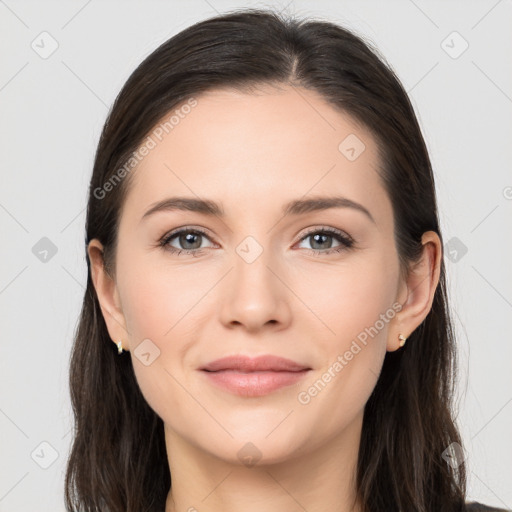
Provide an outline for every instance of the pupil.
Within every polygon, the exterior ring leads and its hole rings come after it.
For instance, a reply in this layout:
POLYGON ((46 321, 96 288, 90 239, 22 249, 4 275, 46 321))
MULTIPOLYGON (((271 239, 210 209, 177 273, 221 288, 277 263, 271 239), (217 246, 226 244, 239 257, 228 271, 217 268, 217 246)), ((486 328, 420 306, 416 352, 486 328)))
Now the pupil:
POLYGON ((193 249, 197 248, 201 245, 199 244, 201 243, 197 244, 197 239, 196 242, 197 247, 196 246, 192 247, 187 247, 186 243, 190 243, 194 244, 194 237, 199 238, 200 235, 195 234, 191 233, 188 233, 188 234, 180 236, 180 241, 185 248, 188 249, 193 249))
MULTIPOLYGON (((331 235, 321 234, 315 234, 317 235, 313 235, 314 243, 312 244, 313 246, 313 248, 326 248, 324 247, 315 247, 316 242, 317 244, 317 240, 320 236, 320 238, 324 238, 324 244, 325 242, 325 238, 329 238, 330 236, 331 235)), ((320 242, 320 246, 322 243, 323 242, 320 242)))

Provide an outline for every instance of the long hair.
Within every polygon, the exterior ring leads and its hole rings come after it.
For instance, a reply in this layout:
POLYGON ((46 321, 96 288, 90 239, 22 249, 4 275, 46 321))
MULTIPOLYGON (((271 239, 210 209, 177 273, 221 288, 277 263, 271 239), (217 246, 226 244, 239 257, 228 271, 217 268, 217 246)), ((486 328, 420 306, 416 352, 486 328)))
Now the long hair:
MULTIPOLYGON (((106 121, 97 148, 89 192, 85 244, 97 237, 104 246, 105 270, 115 276, 115 251, 122 205, 133 174, 127 171, 126 163, 158 122, 184 102, 206 91, 226 87, 245 92, 262 84, 299 86, 320 94, 332 107, 369 129, 378 144, 381 180, 393 206, 396 245, 403 278, 421 254, 421 235, 430 229, 440 234, 434 178, 426 145, 408 95, 393 71, 370 42, 331 22, 280 15, 271 10, 239 9, 192 25, 163 43, 135 69, 118 95, 106 121)), ((444 259, 431 310, 400 351, 386 353, 382 371, 365 407, 356 478, 357 495, 366 512, 461 512, 464 508, 466 477, 464 464, 452 468, 442 455, 452 443, 463 444, 454 419, 453 400, 457 370, 455 344, 447 298, 444 259)), ((70 361, 70 392, 75 421, 73 442, 67 464, 65 494, 67 511, 163 512, 171 483, 162 419, 148 406, 137 384, 130 357, 118 356, 107 330, 91 278, 89 257, 86 251, 88 271, 87 285, 70 361)))

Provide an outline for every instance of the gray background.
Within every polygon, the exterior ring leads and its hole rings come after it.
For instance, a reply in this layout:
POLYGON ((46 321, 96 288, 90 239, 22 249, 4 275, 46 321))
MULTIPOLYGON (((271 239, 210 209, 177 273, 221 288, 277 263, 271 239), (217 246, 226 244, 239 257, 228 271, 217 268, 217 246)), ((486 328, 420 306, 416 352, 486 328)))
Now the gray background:
POLYGON ((0 32, 3 36, 0 72, 1 179, 0 200, 1 249, 0 286, 1 329, 0 390, 0 511, 63 511, 63 474, 70 445, 72 421, 67 383, 68 359, 86 281, 84 230, 86 196, 96 144, 109 107, 124 82, 140 61, 166 39, 195 22, 240 6, 275 6, 289 13, 318 16, 341 23, 374 42, 400 77, 416 108, 435 170, 443 234, 447 246, 449 282, 460 351, 459 423, 467 449, 470 497, 496 506, 512 508, 512 347, 509 322, 512 317, 511 255, 512 251, 512 136, 512 1, 433 2, 405 0, 389 2, 302 1, 266 3, 213 0, 122 2, 92 0, 51 2, 0 0, 0 32), (48 245, 47 237, 58 252, 40 253, 48 245), (49 56, 53 44, 55 40, 59 47, 49 56))

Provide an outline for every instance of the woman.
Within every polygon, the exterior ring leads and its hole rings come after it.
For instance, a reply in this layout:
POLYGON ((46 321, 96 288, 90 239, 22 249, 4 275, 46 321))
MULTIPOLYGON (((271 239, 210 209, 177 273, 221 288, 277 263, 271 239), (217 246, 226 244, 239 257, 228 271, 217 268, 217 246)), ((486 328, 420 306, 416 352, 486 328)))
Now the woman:
POLYGON ((287 20, 270 11, 242 10, 209 19, 184 30, 159 47, 133 72, 116 100, 99 142, 90 188, 86 231, 87 287, 71 361, 70 382, 76 429, 66 475, 67 510, 136 512, 221 511, 450 511, 476 510, 480 504, 466 504, 464 452, 451 407, 455 374, 455 346, 446 294, 445 273, 433 175, 427 151, 413 108, 397 77, 370 46, 347 30, 325 21, 287 20))

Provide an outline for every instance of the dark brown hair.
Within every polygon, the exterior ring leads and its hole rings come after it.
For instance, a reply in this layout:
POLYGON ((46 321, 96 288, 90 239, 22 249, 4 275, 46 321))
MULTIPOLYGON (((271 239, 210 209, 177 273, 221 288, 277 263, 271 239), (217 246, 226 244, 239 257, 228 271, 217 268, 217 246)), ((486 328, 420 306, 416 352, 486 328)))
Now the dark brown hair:
MULTIPOLYGON (((403 277, 421 254, 421 235, 430 229, 440 234, 433 173, 424 139, 408 96, 394 72, 368 41, 333 23, 312 18, 304 20, 278 14, 270 10, 242 9, 196 23, 162 44, 138 66, 119 93, 105 123, 97 149, 89 192, 85 243, 96 237, 104 246, 105 265, 110 274, 115 276, 115 250, 122 205, 134 173, 129 173, 106 193, 104 185, 120 170, 155 125, 169 112, 205 91, 227 87, 246 92, 259 85, 291 85, 317 92, 333 107, 369 129, 378 144, 380 160, 380 176, 393 206, 395 240, 403 277)), ((464 509, 466 478, 464 463, 454 470, 441 455, 453 442, 463 445, 453 416, 456 363, 455 345, 446 292, 444 261, 431 310, 422 324, 412 333, 403 349, 386 354, 379 380, 365 407, 357 474, 357 496, 367 512, 458 512, 464 509)), ((91 278, 91 265, 86 251, 88 272, 87 287, 70 362, 70 389, 75 422, 74 439, 67 466, 65 495, 67 511, 163 512, 171 481, 165 446, 162 419, 150 408, 140 392, 129 355, 119 355, 110 339, 91 278)))

